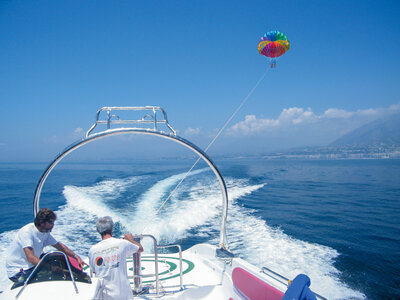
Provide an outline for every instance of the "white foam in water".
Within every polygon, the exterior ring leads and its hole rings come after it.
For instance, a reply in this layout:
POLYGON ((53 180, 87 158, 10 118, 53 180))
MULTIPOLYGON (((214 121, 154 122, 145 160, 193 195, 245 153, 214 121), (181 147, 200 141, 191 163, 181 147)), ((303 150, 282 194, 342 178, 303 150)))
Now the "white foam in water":
POLYGON ((109 200, 118 199, 122 193, 131 185, 143 178, 135 177, 131 177, 126 179, 109 179, 100 182, 92 186, 85 187, 67 186, 64 187, 63 194, 69 206, 85 212, 97 217, 108 215, 112 217, 115 222, 128 223, 127 215, 110 209, 105 202, 105 200, 109 200))
MULTIPOLYGON (((89 187, 65 186, 63 193, 68 202, 57 211, 58 218, 53 233, 55 237, 82 255, 87 255, 88 250, 99 238, 94 228, 96 217, 110 215, 116 222, 118 221, 132 233, 150 233, 160 240, 172 243, 178 239, 190 237, 189 229, 204 237, 209 237, 210 229, 214 234, 209 242, 218 244, 218 237, 221 211, 221 192, 217 183, 211 184, 211 178, 205 174, 196 177, 196 182, 189 177, 165 205, 158 215, 154 218, 155 213, 168 194, 183 177, 185 172, 158 181, 139 197, 134 211, 117 211, 107 206, 107 201, 118 199, 123 191, 142 178, 136 177, 121 180, 117 179, 103 181, 89 187), (147 232, 140 232, 145 226, 147 232), (146 223, 153 219, 150 225, 146 223)), ((237 204, 238 199, 263 187, 264 184, 250 185, 247 180, 227 178, 227 182, 230 204, 229 203, 227 230, 229 245, 233 252, 259 267, 265 266, 291 279, 300 273, 306 273, 311 279, 311 289, 330 299, 366 298, 359 292, 352 290, 339 280, 340 273, 334 266, 334 260, 340 254, 335 250, 325 246, 309 243, 292 238, 280 230, 268 226, 265 221, 253 215, 251 210, 237 204)), ((4 253, 6 248, 15 234, 16 230, 0 234, 0 264, 5 265, 4 253)), ((0 291, 8 284, 5 268, 1 268, 0 281, 0 291)), ((202 169, 190 173, 194 176, 208 169, 202 169)))
MULTIPOLYGON (((168 197, 169 193, 182 179, 187 173, 182 173, 180 174, 174 175, 160 181, 155 184, 140 196, 138 200, 138 205, 131 219, 132 221, 126 224, 127 228, 134 232, 141 233, 154 232, 153 225, 161 222, 159 216, 155 215, 163 201, 168 197)), ((209 170, 208 168, 196 170, 191 172, 188 176, 194 176, 209 170)), ((179 193, 179 190, 175 191, 179 193)), ((159 238, 159 235, 155 236, 159 238)))
MULTIPOLYGON (((339 255, 337 251, 328 247, 316 244, 306 242, 292 238, 284 233, 279 229, 275 229, 268 226, 265 221, 252 215, 250 211, 233 203, 230 208, 228 223, 228 238, 230 241, 230 247, 243 258, 260 267, 265 266, 291 279, 302 272, 311 278, 311 288, 316 292, 330 299, 342 299, 355 298, 359 299, 366 298, 360 292, 354 291, 339 281, 338 277, 340 273, 333 265, 335 258, 339 255)), ((232 197, 233 201, 243 188, 232 182, 229 184, 232 197)))
POLYGON ((158 216, 157 221, 152 223, 148 230, 154 234, 157 238, 165 240, 167 242, 173 242, 178 239, 185 238, 189 230, 191 229, 205 224, 214 218, 220 213, 221 201, 220 199, 216 200, 214 196, 207 193, 202 184, 201 189, 203 192, 199 198, 198 192, 199 184, 189 189, 187 198, 183 199, 177 199, 177 195, 174 196, 159 216, 158 216))
MULTIPOLYGON (((231 247, 235 253, 259 267, 266 266, 292 279, 300 273, 305 273, 311 278, 313 290, 330 299, 345 299, 354 298, 361 299, 366 297, 361 293, 352 290, 339 280, 340 272, 333 266, 334 260, 338 255, 337 251, 331 248, 294 239, 285 234, 280 230, 269 227, 266 222, 252 215, 252 211, 236 204, 237 199, 263 187, 265 185, 249 185, 246 180, 228 179, 227 183, 230 200, 230 206, 228 216, 228 237, 231 247)), ((210 185, 203 182, 187 188, 187 197, 183 199, 172 198, 167 208, 163 210, 162 217, 152 224, 150 231, 158 238, 162 238, 171 243, 178 239, 188 237, 188 230, 202 225, 205 230, 209 230, 211 225, 213 231, 219 232, 219 219, 221 211, 221 198, 218 184, 210 185)), ((202 231, 201 236, 207 236, 207 232, 202 231)), ((214 238, 213 244, 218 243, 218 238, 214 238)))
MULTIPOLYGON (((99 239, 98 234, 94 231, 94 224, 96 219, 101 216, 108 215, 112 217, 115 222, 119 222, 129 231, 134 233, 149 233, 154 234, 158 240, 161 237, 166 237, 171 230, 166 227, 165 230, 159 230, 166 224, 160 220, 159 216, 155 216, 155 213, 168 194, 175 186, 187 173, 183 173, 168 177, 156 183, 152 186, 137 199, 136 210, 128 212, 118 211, 109 208, 105 202, 114 199, 119 200, 120 194, 136 181, 145 179, 147 177, 133 177, 129 179, 121 180, 105 180, 94 185, 85 187, 65 186, 63 193, 68 203, 61 211, 64 220, 72 220, 70 224, 66 221, 62 224, 58 223, 53 235, 62 237, 64 232, 72 232, 71 227, 76 226, 77 214, 79 214, 79 220, 84 220, 82 224, 77 228, 81 228, 84 232, 91 228, 93 229, 89 233, 91 241, 99 239), (145 232, 143 230, 149 220, 153 220, 152 224, 157 224, 155 228, 150 228, 145 232)), ((189 176, 196 175, 209 170, 206 168, 191 172, 189 176)), ((151 250, 151 240, 145 240, 144 246, 147 246, 145 250, 151 250)), ((82 247, 78 241, 76 247, 81 248, 86 254, 89 247, 82 247)), ((94 244, 92 242, 88 245, 94 244)))
POLYGON ((11 282, 8 278, 6 270, 6 250, 8 246, 12 241, 14 237, 18 230, 13 230, 11 231, 5 232, 1 234, 0 235, 0 291, 2 291, 11 284, 11 282))

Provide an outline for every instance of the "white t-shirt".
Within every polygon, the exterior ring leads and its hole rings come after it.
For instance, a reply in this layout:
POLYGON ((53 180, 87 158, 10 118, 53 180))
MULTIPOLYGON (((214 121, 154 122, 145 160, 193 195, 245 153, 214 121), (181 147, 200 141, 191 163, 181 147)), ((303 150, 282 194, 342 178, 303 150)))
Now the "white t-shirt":
POLYGON ((44 247, 50 245, 54 245, 58 242, 54 238, 50 233, 43 233, 38 230, 34 224, 35 223, 31 223, 26 225, 19 230, 10 246, 7 250, 6 266, 7 270, 8 277, 12 277, 19 272, 21 268, 25 270, 30 268, 34 266, 33 264, 29 263, 24 252, 24 248, 29 247, 33 248, 34 255, 39 258, 42 253, 44 247))
POLYGON ((102 279, 103 299, 106 300, 122 300, 133 299, 132 291, 128 279, 126 258, 131 256, 138 251, 139 247, 124 239, 117 239, 113 237, 106 239, 91 247, 89 251, 89 264, 91 269, 97 277, 102 279))

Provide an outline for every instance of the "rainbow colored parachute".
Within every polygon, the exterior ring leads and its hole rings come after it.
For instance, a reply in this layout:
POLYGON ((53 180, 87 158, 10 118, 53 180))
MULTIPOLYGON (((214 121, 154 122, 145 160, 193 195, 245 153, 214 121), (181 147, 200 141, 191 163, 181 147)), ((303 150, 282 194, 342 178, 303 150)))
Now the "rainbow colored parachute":
POLYGON ((286 36, 282 33, 278 31, 270 31, 262 36, 260 40, 258 45, 258 49, 260 54, 271 58, 271 68, 276 67, 276 58, 282 55, 289 50, 290 44, 286 36))

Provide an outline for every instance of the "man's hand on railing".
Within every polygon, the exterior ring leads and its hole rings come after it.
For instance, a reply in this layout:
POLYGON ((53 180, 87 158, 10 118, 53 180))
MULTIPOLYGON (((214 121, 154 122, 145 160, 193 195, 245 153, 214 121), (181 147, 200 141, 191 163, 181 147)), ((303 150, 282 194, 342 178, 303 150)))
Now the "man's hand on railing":
POLYGON ((143 252, 143 248, 140 243, 136 242, 134 239, 132 234, 131 233, 127 233, 125 234, 124 235, 124 239, 125 239, 139 247, 138 251, 136 252, 140 253, 143 252))

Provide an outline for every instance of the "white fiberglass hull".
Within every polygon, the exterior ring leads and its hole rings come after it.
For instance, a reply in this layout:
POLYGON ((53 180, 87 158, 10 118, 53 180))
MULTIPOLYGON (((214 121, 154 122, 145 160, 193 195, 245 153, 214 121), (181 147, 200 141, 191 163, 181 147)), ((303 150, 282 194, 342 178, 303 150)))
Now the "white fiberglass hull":
MULTIPOLYGON (((182 280, 180 274, 179 254, 159 254, 158 261, 159 275, 159 287, 157 292, 156 286, 154 256, 142 254, 142 286, 149 290, 144 294, 135 296, 135 299, 152 299, 156 298, 165 299, 247 299, 239 290, 242 289, 240 282, 233 283, 232 275, 235 269, 243 271, 253 275, 261 281, 265 283, 264 288, 267 286, 283 295, 287 288, 286 284, 263 273, 256 267, 239 258, 220 258, 216 256, 217 247, 206 244, 199 244, 183 252, 182 267, 182 280)), ((51 299, 67 299, 72 300, 77 299, 91 299, 96 291, 97 279, 92 276, 92 283, 85 283, 77 282, 78 293, 77 294, 71 281, 48 281, 28 284, 18 299, 42 300, 51 299)), ((0 294, 0 299, 14 299, 22 287, 9 289, 0 294)), ((128 260, 128 272, 133 289, 133 273, 132 262, 128 260)))

